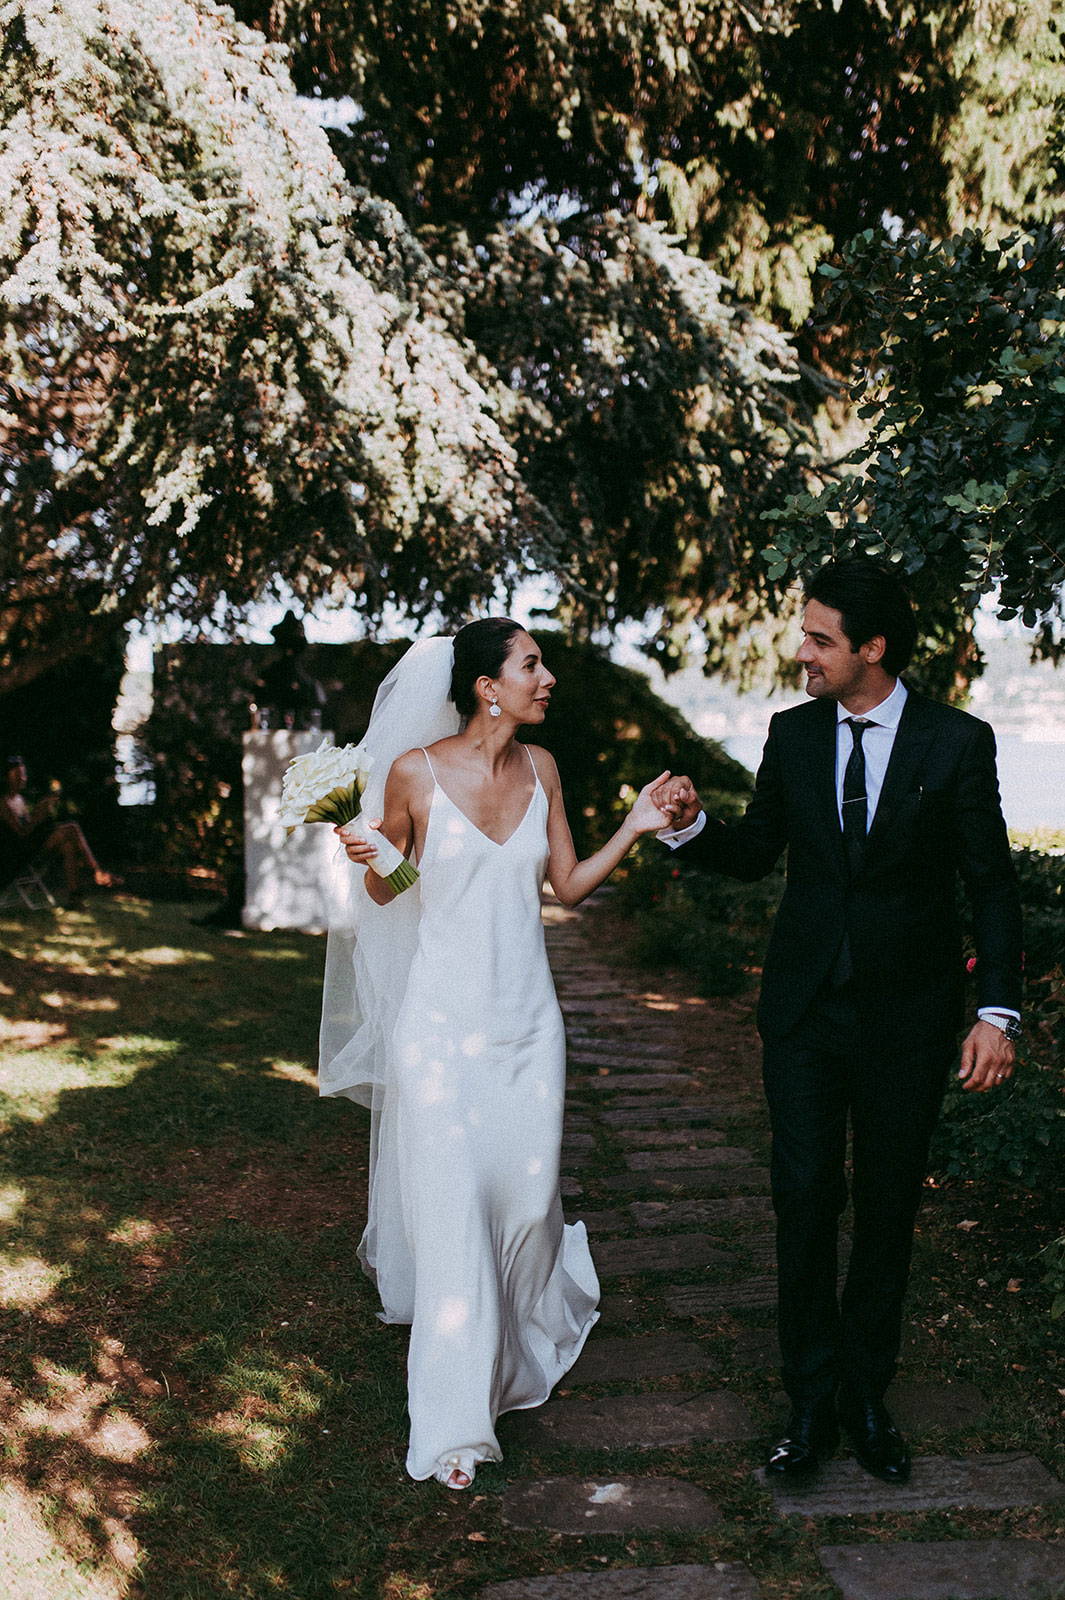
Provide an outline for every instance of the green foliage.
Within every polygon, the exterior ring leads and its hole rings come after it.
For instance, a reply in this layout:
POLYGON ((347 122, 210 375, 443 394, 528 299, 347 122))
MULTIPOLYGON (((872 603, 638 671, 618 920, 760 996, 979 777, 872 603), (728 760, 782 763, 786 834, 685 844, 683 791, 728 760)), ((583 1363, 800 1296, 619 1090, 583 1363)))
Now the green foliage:
POLYGON ((101 645, 90 671, 84 662, 60 661, 31 682, 0 696, 0 759, 11 753, 23 754, 28 769, 30 800, 45 793, 51 783, 58 782, 62 789, 57 820, 79 819, 96 853, 106 859, 123 848, 123 815, 118 805, 112 715, 123 670, 124 637, 116 629, 101 645))
MULTIPOLYGON (((730 995, 746 989, 761 964, 773 913, 784 883, 780 871, 754 884, 741 884, 685 867, 681 858, 668 854, 659 843, 644 845, 620 882, 617 898, 632 931, 631 958, 652 968, 678 968, 692 975, 699 993, 706 996, 730 995)), ((719 816, 738 810, 738 796, 711 795, 707 802, 719 816)))
POLYGON ((322 131, 297 100, 281 51, 208 0, 145 7, 132 0, 2 0, 0 4, 0 344, 0 683, 18 683, 151 608, 195 619, 241 609, 277 580, 311 600, 345 590, 376 615, 393 593, 415 610, 446 602, 461 610, 538 549, 487 376, 449 330, 445 294, 431 263, 394 208, 366 192, 352 193, 322 131))
MULTIPOLYGON (((651 613, 663 602, 690 622, 734 584, 764 593, 761 512, 801 485, 815 445, 804 418, 796 353, 773 325, 736 302, 728 284, 699 257, 683 252, 661 229, 613 213, 601 218, 571 218, 565 224, 497 227, 482 240, 440 229, 434 249, 463 286, 463 331, 496 371, 509 373, 508 431, 517 451, 524 481, 557 530, 566 619, 599 628, 651 613)), ((669 665, 668 621, 659 631, 658 655, 669 665)))
MULTIPOLYGON (((536 633, 557 682, 547 723, 531 737, 552 751, 558 763, 575 843, 583 855, 597 848, 619 823, 630 802, 623 796, 666 769, 706 775, 711 787, 735 798, 747 790, 747 772, 712 743, 695 735, 678 711, 655 696, 643 674, 613 664, 605 652, 590 644, 570 642, 559 632, 536 633)), ((243 839, 241 740, 272 647, 196 644, 164 648, 157 657, 155 706, 142 735, 156 778, 155 831, 161 858, 172 866, 202 865, 233 879, 239 874, 243 839)), ((334 729, 337 743, 356 742, 365 730, 376 687, 407 645, 403 641, 381 644, 364 640, 347 645, 310 645, 302 659, 307 671, 322 682, 327 692, 326 725, 334 729)))
POLYGON ((1058 1183, 1065 1164, 1065 974, 1061 962, 1065 943, 1065 855, 1060 848, 1043 851, 1029 847, 1013 851, 1024 912, 1026 987, 1024 1017, 1025 1039, 1019 1049, 1016 1076, 991 1094, 967 1093, 952 1081, 933 1145, 933 1169, 951 1176, 1018 1181, 1030 1187, 1058 1183))
POLYGON ((1020 18, 1009 0, 972 0, 933 10, 906 0, 648 0, 604 7, 587 0, 529 8, 515 0, 471 0, 446 8, 427 0, 385 0, 370 11, 329 0, 238 0, 238 14, 291 45, 295 80, 306 93, 354 97, 362 114, 333 139, 352 180, 388 197, 414 227, 452 225, 478 234, 513 214, 515 195, 548 215, 559 205, 588 219, 615 211, 664 220, 690 250, 733 278, 743 299, 797 327, 810 309, 811 274, 825 251, 889 211, 911 226, 947 226, 1050 215, 1052 176, 1043 147, 1053 112, 1055 42, 1052 0, 1030 0, 1020 18))
POLYGON ((833 552, 859 550, 897 563, 912 576, 927 627, 942 640, 957 639, 951 664, 963 678, 971 648, 971 618, 982 596, 995 592, 1002 615, 1038 629, 1042 651, 1056 658, 1065 650, 1065 316, 1060 289, 1065 263, 1065 240, 1055 227, 996 243, 971 230, 944 240, 866 231, 820 269, 828 284, 823 314, 859 331, 867 369, 852 391, 871 427, 870 437, 819 494, 801 494, 770 515, 774 538, 764 553, 770 576, 782 581, 833 552))
MULTIPOLYGON (((384 0, 370 8, 319 0, 240 0, 236 15, 206 0, 145 7, 130 0, 0 0, 0 334, 6 354, 0 430, 0 684, 25 681, 59 656, 82 653, 118 622, 154 610, 231 623, 273 585, 313 603, 345 600, 376 620, 391 600, 416 618, 463 618, 532 572, 548 573, 561 590, 560 617, 583 628, 639 618, 664 666, 677 664, 694 621, 724 661, 746 619, 780 608, 780 579, 795 569, 785 528, 767 554, 761 515, 785 503, 808 524, 814 460, 846 419, 833 374, 870 336, 858 297, 817 327, 807 321, 818 260, 889 213, 906 229, 1031 224, 1054 214, 1052 0, 972 0, 933 10, 906 0, 647 0, 528 8, 517 0, 384 0), (351 122, 325 136, 295 93, 353 102, 351 122)), ((935 489, 946 520, 927 532, 920 473, 896 473, 880 498, 918 510, 907 562, 937 573, 929 624, 956 678, 974 670, 971 649, 950 650, 959 582, 1002 575, 978 554, 1018 516, 1053 548, 1054 471, 1039 498, 1037 451, 1015 481, 990 447, 999 419, 988 406, 987 450, 935 489)), ((1033 535, 1025 547, 1037 570, 1026 588, 1011 553, 1006 563, 1018 606, 1044 604, 1054 562, 1040 564, 1033 535)), ((801 556, 833 542, 833 519, 814 516, 801 556)), ((1019 375, 1002 356, 1005 382, 1047 387, 1029 364, 1019 375)), ((1027 311, 1017 359, 1033 354, 1027 311)))
POLYGON ((1016 1076, 987 1095, 967 1092, 952 1078, 933 1143, 932 1170, 942 1175, 978 1180, 1016 1182, 1030 1189, 1059 1181, 1065 1158, 1065 1083, 1060 1067, 1041 1066, 1029 1050, 1019 1051, 1016 1076))
POLYGON ((551 751, 557 761, 576 847, 583 856, 600 846, 620 822, 631 802, 633 792, 664 770, 704 775, 707 788, 720 793, 734 806, 745 796, 750 782, 746 770, 715 743, 694 733, 681 714, 657 696, 643 674, 614 664, 603 650, 585 641, 569 640, 560 632, 534 630, 546 661, 558 680, 546 723, 528 736, 551 751))
POLYGON ((1046 1247, 1041 1253, 1045 1263, 1044 1282, 1054 1297, 1051 1307, 1051 1317, 1058 1318, 1065 1314, 1065 1235, 1046 1247))
MULTIPOLYGON (((200 866, 237 880, 241 870, 243 843, 242 733, 250 726, 249 707, 258 700, 263 671, 277 653, 271 646, 192 644, 166 647, 156 654, 154 706, 140 736, 155 782, 154 830, 159 861, 173 867, 200 866)), ((327 691, 326 721, 336 728, 338 744, 356 740, 365 727, 377 684, 396 660, 403 646, 358 641, 348 646, 309 646, 301 659, 310 675, 320 679, 327 691)))

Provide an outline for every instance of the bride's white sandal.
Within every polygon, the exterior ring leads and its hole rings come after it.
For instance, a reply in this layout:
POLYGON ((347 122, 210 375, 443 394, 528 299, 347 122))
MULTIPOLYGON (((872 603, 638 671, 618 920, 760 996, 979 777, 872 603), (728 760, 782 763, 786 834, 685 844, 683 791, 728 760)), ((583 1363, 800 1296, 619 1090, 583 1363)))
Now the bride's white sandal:
POLYGON ((475 1468, 463 1466, 460 1455, 444 1457, 436 1477, 448 1488, 455 1491, 462 1491, 470 1488, 474 1482, 475 1468))

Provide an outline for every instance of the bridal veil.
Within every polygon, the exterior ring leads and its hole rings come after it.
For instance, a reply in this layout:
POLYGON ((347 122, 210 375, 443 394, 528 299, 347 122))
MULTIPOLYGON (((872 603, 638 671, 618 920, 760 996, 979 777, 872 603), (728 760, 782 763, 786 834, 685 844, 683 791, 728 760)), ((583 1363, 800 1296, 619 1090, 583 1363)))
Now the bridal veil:
MULTIPOLYGON (((362 873, 338 850, 329 887, 330 914, 319 1053, 319 1093, 351 1098, 371 1110, 369 1220, 358 1251, 366 1271, 376 1280, 387 1322, 407 1322, 412 1314, 413 1266, 406 1241, 395 1134, 395 1107, 389 1081, 391 1041, 417 943, 420 912, 420 884, 416 884, 385 906, 378 906, 364 890, 362 873)), ((372 761, 361 811, 366 819, 382 816, 385 784, 391 764, 404 752, 459 732, 461 717, 450 699, 453 639, 436 636, 417 641, 386 676, 377 692, 363 744, 372 761)))

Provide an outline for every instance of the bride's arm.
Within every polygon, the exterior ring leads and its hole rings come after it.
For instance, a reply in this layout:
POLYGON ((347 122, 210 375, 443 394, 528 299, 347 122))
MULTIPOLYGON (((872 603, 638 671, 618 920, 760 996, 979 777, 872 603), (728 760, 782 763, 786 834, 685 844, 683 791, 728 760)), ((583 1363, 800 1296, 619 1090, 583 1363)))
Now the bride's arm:
POLYGON ((555 894, 562 904, 569 907, 576 906, 607 878, 643 833, 656 832, 670 825, 673 817, 654 806, 650 797, 651 791, 665 780, 661 776, 642 788, 628 814, 612 838, 591 856, 582 861, 577 859, 567 818, 556 765, 552 757, 544 750, 536 749, 537 768, 549 800, 548 835, 549 853, 548 878, 555 894))
MULTIPOLYGON (((378 852, 371 833, 378 830, 405 856, 411 856, 415 837, 415 818, 424 799, 426 765, 424 757, 420 752, 410 751, 393 762, 386 781, 383 818, 364 820, 361 816, 353 826, 365 827, 369 837, 346 839, 338 828, 348 859, 355 864, 372 868, 378 852)), ((386 905, 396 897, 396 892, 383 877, 371 870, 364 873, 365 890, 377 904, 386 905)))

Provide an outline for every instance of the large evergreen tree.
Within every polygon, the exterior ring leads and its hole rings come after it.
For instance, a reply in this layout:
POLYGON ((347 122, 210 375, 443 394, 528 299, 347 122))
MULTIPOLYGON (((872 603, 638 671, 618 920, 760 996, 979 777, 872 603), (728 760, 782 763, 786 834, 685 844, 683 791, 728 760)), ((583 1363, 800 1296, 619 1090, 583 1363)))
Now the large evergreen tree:
MULTIPOLYGON (((513 433, 523 474, 562 528, 572 589, 564 605, 592 622, 654 613, 653 643, 665 665, 678 658, 693 618, 710 634, 712 663, 728 664, 751 619, 779 606, 782 581, 837 546, 834 524, 795 511, 813 500, 793 495, 787 560, 760 517, 781 505, 788 475, 808 462, 795 448, 796 423, 818 404, 822 468, 871 424, 875 406, 856 417, 847 379, 895 333, 885 320, 888 304, 916 326, 937 307, 914 298, 902 242, 977 226, 993 241, 1019 224, 1035 228, 1055 215, 1060 193, 1051 137, 1063 91, 1063 61, 1052 0, 969 0, 934 8, 902 0, 788 0, 758 4, 652 0, 604 7, 582 0, 528 7, 519 0, 380 0, 363 7, 318 0, 241 0, 242 14, 290 43, 297 80, 306 93, 349 98, 358 109, 333 142, 351 177, 385 192, 461 285, 466 334, 517 393, 513 433), (689 364, 675 338, 661 336, 661 262, 644 261, 624 304, 594 288, 648 220, 663 224, 687 256, 728 278, 703 299, 702 325, 720 328, 720 306, 729 308, 737 360, 767 322, 793 331, 796 406, 771 410, 776 459, 765 460, 723 395, 721 337, 709 363, 708 407, 690 403, 689 364), (859 233, 879 262, 869 294, 836 295, 813 315, 818 266, 859 233), (543 219, 533 245, 520 216, 543 219)), ((900 554, 929 613, 932 650, 963 634, 946 676, 971 667, 970 611, 979 592, 1004 579, 1002 564, 989 563, 972 589, 963 587, 981 531, 959 507, 938 531, 906 501, 910 533, 900 554)), ((1026 561, 1032 570, 1022 608, 1047 618, 1054 576, 1023 531, 1011 542, 1012 602, 1026 561)), ((1050 232, 1039 237, 1043 282, 1057 270, 1050 232)))

